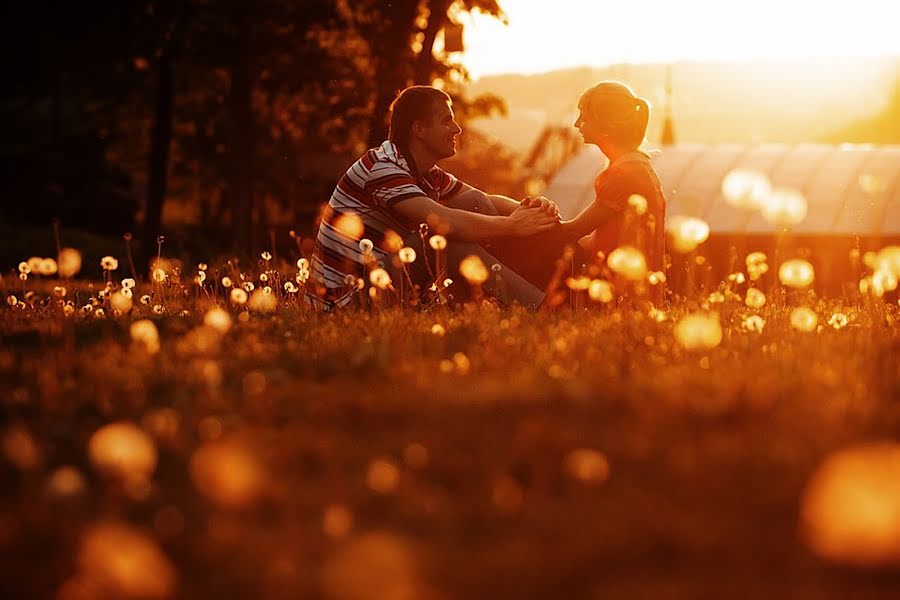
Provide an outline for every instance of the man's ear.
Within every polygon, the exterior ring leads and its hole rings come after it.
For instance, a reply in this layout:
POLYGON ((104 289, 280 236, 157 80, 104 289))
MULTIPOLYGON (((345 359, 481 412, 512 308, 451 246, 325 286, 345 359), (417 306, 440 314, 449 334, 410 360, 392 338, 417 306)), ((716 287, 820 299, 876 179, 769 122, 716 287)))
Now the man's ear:
POLYGON ((425 130, 424 124, 420 121, 417 120, 412 122, 411 129, 411 133, 414 138, 420 139, 424 137, 424 128, 425 130))

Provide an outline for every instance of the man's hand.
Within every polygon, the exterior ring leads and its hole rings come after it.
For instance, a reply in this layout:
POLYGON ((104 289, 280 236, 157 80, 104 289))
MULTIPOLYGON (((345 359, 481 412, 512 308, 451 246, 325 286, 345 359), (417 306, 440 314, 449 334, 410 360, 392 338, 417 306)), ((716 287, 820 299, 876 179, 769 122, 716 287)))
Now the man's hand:
POLYGON ((543 196, 533 198, 527 195, 520 205, 530 208, 538 208, 544 212, 559 219, 559 208, 556 203, 543 196))
POLYGON ((533 207, 522 202, 507 218, 512 221, 513 235, 523 237, 544 232, 559 226, 558 216, 554 214, 550 214, 536 205, 533 207))

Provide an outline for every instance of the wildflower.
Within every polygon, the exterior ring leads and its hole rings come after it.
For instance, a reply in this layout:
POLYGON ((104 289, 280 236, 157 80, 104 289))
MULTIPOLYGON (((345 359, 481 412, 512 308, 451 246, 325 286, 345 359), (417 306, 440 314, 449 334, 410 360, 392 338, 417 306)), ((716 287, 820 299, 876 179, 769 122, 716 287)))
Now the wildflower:
POLYGON ((298 289, 294 283, 290 281, 286 281, 284 284, 284 288, 286 292, 290 293, 294 293, 298 291, 298 289))
POLYGON ((244 289, 235 287, 231 290, 230 295, 230 299, 233 304, 239 305, 243 305, 247 300, 248 296, 244 289))
POLYGON ((131 278, 127 278, 122 280, 121 284, 122 284, 123 289, 127 289, 134 288, 136 284, 135 280, 131 278))
POLYGON ((780 280, 784 285, 795 288, 804 288, 808 286, 813 282, 814 276, 814 270, 812 265, 806 261, 801 259, 787 260, 780 266, 778 274, 780 280))
POLYGON ((404 247, 400 249, 398 254, 400 259, 402 263, 407 264, 413 263, 417 259, 416 253, 414 249, 409 247, 404 247))
POLYGON ((252 292, 255 288, 255 286, 252 282, 246 281, 242 286, 244 290, 248 293, 252 292))
POLYGON ((145 294, 140 297, 140 301, 142 305, 149 305, 151 301, 151 296, 145 294))
POLYGON ((167 276, 166 272, 163 269, 155 268, 152 275, 154 282, 161 283, 167 280, 167 276))
POLYGON ((106 256, 101 259, 101 267, 106 271, 115 271, 118 267, 118 260, 111 256, 106 256))
POLYGON ((198 270, 202 271, 206 271, 208 269, 208 265, 205 263, 202 262, 198 264, 198 270))
POLYGON ((26 274, 24 275, 30 274, 32 270, 28 263, 26 262, 20 262, 18 266, 19 273, 22 274, 26 274))
POLYGON ((303 270, 308 270, 310 266, 309 260, 301 257, 297 261, 297 265, 298 269, 303 270))
POLYGON ((746 291, 745 304, 751 308, 761 308, 766 302, 766 298, 764 293, 755 287, 751 287, 746 291))
POLYGON ((234 285, 230 277, 225 276, 221 278, 221 282, 222 286, 226 288, 230 288, 234 285))
POLYGON ((265 251, 261 253, 261 258, 265 261, 269 261, 272 259, 272 255, 269 251, 265 251))
POLYGON ((369 277, 371 284, 376 287, 383 290, 388 288, 391 284, 391 278, 387 271, 380 268, 378 268, 371 271, 369 277))
POLYGON ((447 241, 445 237, 441 235, 433 235, 429 240, 429 244, 432 249, 436 251, 444 250, 447 246, 447 241))
POLYGON ((818 318, 815 312, 808 308, 804 307, 799 307, 792 310, 790 317, 790 322, 792 327, 800 331, 807 332, 813 331, 816 327, 818 323, 818 318))

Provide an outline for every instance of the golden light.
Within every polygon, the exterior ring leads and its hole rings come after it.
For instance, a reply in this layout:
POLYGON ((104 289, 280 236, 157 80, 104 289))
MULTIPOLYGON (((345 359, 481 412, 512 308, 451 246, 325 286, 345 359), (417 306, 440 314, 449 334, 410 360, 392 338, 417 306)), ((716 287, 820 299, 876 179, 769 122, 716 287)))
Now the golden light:
POLYGON ((701 349, 710 349, 719 345, 724 337, 718 314, 695 313, 684 317, 675 325, 674 332, 677 341, 688 350, 701 349))
POLYGON ((58 274, 64 278, 71 278, 78 274, 82 265, 82 258, 81 254, 78 250, 71 248, 62 248, 59 253, 57 258, 58 274))
POLYGON ((881 249, 873 256, 871 268, 876 271, 884 271, 892 273, 895 277, 900 278, 900 246, 892 245, 881 249))
POLYGON ((369 276, 370 282, 372 285, 379 289, 384 290, 388 289, 392 282, 391 277, 385 269, 377 268, 371 271, 369 276))
POLYGON ((795 288, 804 288, 810 285, 814 279, 814 270, 812 265, 807 261, 801 259, 787 260, 780 266, 778 274, 780 280, 784 285, 795 288))
POLYGON ((219 307, 213 307, 204 314, 203 321, 205 325, 223 334, 228 332, 232 326, 232 319, 230 313, 219 307))
POLYGON ((160 348, 160 341, 157 327, 150 319, 142 319, 132 323, 129 330, 133 342, 143 347, 146 352, 150 354, 155 354, 159 352, 160 348))
POLYGON ((248 305, 251 310, 259 313, 266 314, 274 312, 277 307, 277 299, 271 291, 267 291, 267 288, 261 288, 253 291, 249 300, 248 305))
POLYGON ((673 246, 676 251, 683 253, 691 252, 701 244, 708 239, 710 231, 708 224, 701 219, 684 216, 676 216, 668 220, 667 228, 672 238, 673 246))
POLYGON ((459 269, 460 273, 467 281, 471 285, 477 286, 482 284, 488 279, 489 273, 482 260, 477 255, 468 255, 460 262, 459 269))
POLYGON ((370 463, 367 471, 366 480, 367 486, 372 490, 380 494, 389 494, 395 492, 399 485, 400 474, 395 464, 388 459, 383 458, 374 460, 370 463))
POLYGON ((892 271, 885 269, 879 269, 872 274, 869 285, 877 297, 882 297, 886 292, 896 290, 898 286, 898 277, 892 271))
POLYGON ((101 266, 104 271, 115 271, 118 267, 118 260, 111 256, 106 256, 101 259, 101 266))
POLYGON ((153 600, 161 600, 174 596, 178 572, 159 546, 151 537, 125 523, 108 522, 91 526, 83 536, 78 553, 78 563, 83 573, 107 589, 104 596, 153 600))
POLYGON ((756 171, 744 169, 734 169, 723 178, 721 189, 725 201, 735 207, 750 209, 758 209, 764 206, 772 190, 771 183, 766 175, 756 171))
POLYGON ((206 443, 194 452, 190 460, 190 474, 196 488, 213 502, 228 508, 242 508, 254 503, 262 493, 264 481, 263 472, 251 449, 244 444, 235 440, 219 439, 206 443))
POLYGON ((818 317, 816 313, 807 307, 799 307, 792 310, 790 317, 791 326, 798 331, 809 332, 815 330, 818 324, 818 317))
POLYGON ((646 198, 639 194, 632 194, 628 199, 628 206, 634 210, 637 215, 641 215, 645 214, 648 208, 648 204, 646 198))
POLYGON ((433 235, 429 240, 429 245, 433 250, 440 251, 445 249, 447 245, 447 241, 445 237, 441 235, 433 235))
POLYGON ((425 589, 419 579, 413 549, 401 538, 387 532, 369 532, 346 541, 326 560, 321 575, 324 597, 336 600, 410 600, 429 597, 430 592, 425 589))
POLYGON ((645 256, 637 249, 630 246, 623 246, 612 251, 607 259, 607 263, 611 270, 620 275, 632 281, 639 281, 643 280, 647 273, 647 266, 645 256))
POLYGON ((613 287, 610 282, 603 280, 595 280, 597 279, 591 281, 588 289, 590 299, 596 302, 607 303, 613 301, 613 287))
POLYGON ((753 282, 757 280, 768 271, 767 258, 766 254, 756 251, 747 255, 745 261, 747 268, 748 275, 753 282))
POLYGON ((764 218, 772 224, 785 226, 798 224, 806 218, 807 212, 807 202, 805 198, 799 191, 787 188, 775 188, 761 207, 761 212, 764 218))
POLYGON ((248 296, 246 292, 241 288, 236 288, 232 289, 229 296, 232 303, 238 305, 242 305, 247 302, 248 296))
POLYGON ((875 566, 900 565, 900 445, 886 442, 849 447, 829 455, 813 474, 808 483, 801 502, 801 522, 806 542, 817 555, 831 561, 857 566, 875 566))
POLYGON ((359 240, 363 236, 365 228, 363 221, 359 216, 353 213, 348 213, 340 216, 335 220, 333 225, 336 230, 342 235, 353 240, 359 240))
POLYGON ((61 466, 53 471, 48 478, 47 483, 48 491, 55 497, 61 500, 78 496, 86 490, 87 486, 86 482, 82 474, 77 468, 70 466, 61 466))
POLYGON ((563 462, 563 470, 571 478, 586 485, 599 485, 608 479, 611 471, 609 461, 605 455, 593 449, 582 448, 573 450, 566 455, 563 462))
POLYGON ((110 294, 109 302, 112 309, 123 314, 127 313, 133 308, 133 300, 129 295, 122 290, 110 294))
POLYGON ((760 308, 765 305, 766 301, 765 294, 757 288, 751 287, 746 291, 745 304, 751 308, 760 308))
POLYGON ((132 481, 149 479, 155 470, 157 463, 157 452, 156 445, 148 434, 131 422, 120 421, 103 426, 92 435, 88 443, 88 454, 93 467, 102 474, 119 479, 132 481))
POLYGON ((760 315, 751 315, 742 321, 742 330, 750 332, 761 333, 765 326, 765 321, 760 315))

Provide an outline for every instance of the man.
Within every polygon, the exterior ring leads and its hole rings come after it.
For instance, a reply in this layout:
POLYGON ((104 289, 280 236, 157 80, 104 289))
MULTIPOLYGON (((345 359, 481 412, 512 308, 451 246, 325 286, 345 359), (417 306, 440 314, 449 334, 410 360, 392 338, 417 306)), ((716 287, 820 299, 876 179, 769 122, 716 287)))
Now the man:
MULTIPOLYGON (((415 86, 403 90, 391 106, 389 139, 379 147, 370 150, 349 168, 338 184, 321 219, 311 269, 312 280, 324 287, 323 301, 329 306, 343 306, 351 301, 358 277, 366 278, 367 265, 374 259, 389 266, 398 235, 422 257, 427 250, 420 245, 419 224, 427 223, 432 231, 443 235, 450 241, 445 251, 449 278, 459 281, 458 266, 463 257, 475 254, 489 267, 499 262, 478 243, 498 238, 531 236, 556 228, 559 222, 558 207, 544 198, 519 202, 501 195, 490 195, 460 181, 435 165, 440 160, 456 154, 456 138, 462 130, 455 120, 450 97, 440 90, 427 86, 415 86), (364 238, 371 241, 371 248, 363 242, 364 238)), ((499 300, 536 307, 544 297, 541 291, 511 270, 504 269, 504 290, 499 300)), ((425 288, 431 287, 433 276, 421 257, 410 270, 413 283, 425 288)))

